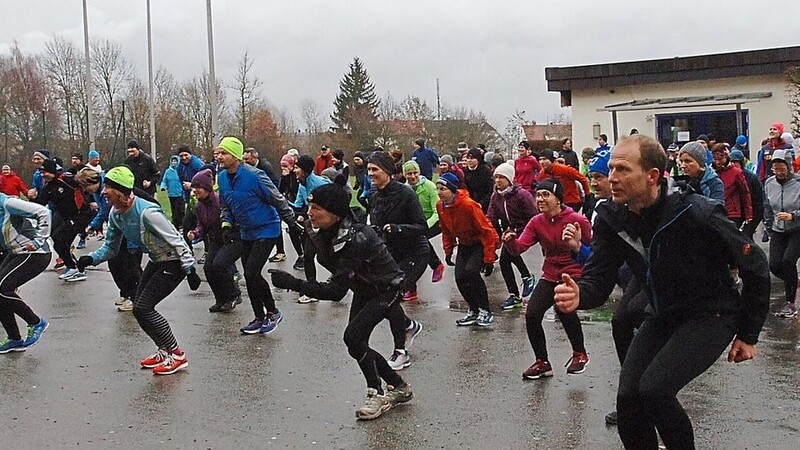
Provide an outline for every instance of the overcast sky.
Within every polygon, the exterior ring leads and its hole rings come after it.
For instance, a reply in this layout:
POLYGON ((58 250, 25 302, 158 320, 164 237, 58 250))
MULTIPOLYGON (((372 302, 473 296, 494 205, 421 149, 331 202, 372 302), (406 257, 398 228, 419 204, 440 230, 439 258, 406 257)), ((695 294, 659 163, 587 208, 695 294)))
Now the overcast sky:
MULTIPOLYGON (((263 94, 273 104, 290 110, 297 118, 300 102, 311 97, 329 113, 341 78, 355 55, 363 60, 381 98, 389 91, 397 100, 413 94, 436 106, 436 78, 440 79, 442 102, 482 110, 500 131, 515 110, 526 110, 526 118, 543 122, 557 114, 570 112, 559 106, 559 95, 546 92, 544 68, 800 45, 800 0, 777 0, 766 3, 749 0, 713 1, 673 0, 667 3, 636 0, 575 1, 491 0, 213 0, 213 13, 217 77, 230 81, 245 50, 255 58, 254 71, 264 81, 263 94)), ((202 0, 152 0, 154 64, 164 66, 180 79, 189 78, 207 69, 206 2, 202 0)), ((17 40, 25 52, 40 52, 48 39, 57 33, 82 45, 82 0, 0 0, 3 25, 0 29, 0 53, 7 53, 12 42, 17 40)), ((146 80, 146 0, 88 0, 90 36, 115 39, 146 80)))

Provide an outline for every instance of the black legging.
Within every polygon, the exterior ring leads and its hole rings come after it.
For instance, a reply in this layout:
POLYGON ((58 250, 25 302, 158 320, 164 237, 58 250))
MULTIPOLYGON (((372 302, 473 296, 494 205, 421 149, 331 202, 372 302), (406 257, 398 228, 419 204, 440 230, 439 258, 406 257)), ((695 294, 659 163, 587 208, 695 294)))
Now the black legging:
MULTIPOLYGON (((548 357, 545 333, 541 323, 545 313, 554 303, 554 288, 559 283, 540 279, 536 285, 527 306, 525 315, 527 334, 536 358, 549 361, 548 357)), ((564 328, 574 352, 586 352, 584 345, 584 338, 580 320, 576 312, 566 314, 555 308, 557 314, 564 328)))
POLYGON ((693 312, 686 320, 674 319, 670 323, 652 318, 646 319, 634 337, 621 369, 617 399, 618 421, 618 431, 626 449, 658 449, 657 430, 666 447, 670 449, 694 449, 694 439, 691 421, 676 397, 677 393, 692 380, 707 370, 717 359, 734 337, 736 320, 730 317, 693 312))
POLYGON ((120 297, 133 300, 136 295, 140 279, 142 275, 141 261, 144 253, 138 248, 130 249, 128 247, 127 240, 123 237, 118 253, 115 257, 108 261, 108 267, 114 281, 120 292, 120 297))
POLYGON ((133 314, 142 329, 152 339, 159 349, 171 351, 177 348, 178 344, 166 319, 154 308, 179 285, 186 275, 179 261, 156 262, 149 262, 143 271, 134 302, 133 314))
POLYGON ((499 261, 500 269, 509 294, 512 294, 518 297, 520 294, 516 279, 512 265, 516 266, 520 273, 522 278, 530 277, 530 273, 521 255, 516 255, 510 252, 504 244, 501 250, 499 261))
POLYGON ((41 320, 19 296, 16 292, 17 288, 34 278, 46 269, 49 264, 51 257, 51 253, 30 253, 28 254, 8 254, 0 264, 0 321, 10 340, 22 340, 15 316, 18 316, 29 325, 37 325, 41 320))
POLYGON ((742 232, 746 235, 752 240, 759 223, 761 223, 763 219, 763 214, 756 214, 754 210, 753 220, 743 225, 742 232))
POLYGON ((487 288, 480 271, 484 267, 483 254, 483 248, 481 244, 469 246, 458 244, 455 265, 455 280, 460 293, 468 304, 471 312, 478 313, 479 308, 490 312, 487 288))
POLYGON ((183 196, 177 197, 168 197, 169 199, 171 211, 172 213, 171 222, 175 227, 176 229, 180 229, 182 227, 185 214, 186 207, 183 196))
POLYGON ((438 221, 427 230, 425 235, 428 240, 429 253, 428 258, 428 265, 432 270, 437 268, 442 263, 432 244, 430 243, 430 239, 437 236, 441 233, 441 229, 438 221))
POLYGON ((773 274, 784 282, 786 302, 794 302, 796 297, 798 273, 796 264, 800 256, 800 230, 788 232, 770 232, 769 253, 769 264, 770 270, 773 274))
POLYGON ((624 363, 625 357, 635 332, 646 318, 645 309, 649 302, 649 298, 645 290, 636 278, 631 277, 628 281, 624 289, 623 294, 614 312, 611 322, 613 339, 620 363, 624 363))
POLYGON ((214 295, 217 302, 231 302, 242 294, 233 277, 234 272, 230 269, 235 267, 235 263, 242 255, 242 242, 238 239, 233 242, 224 244, 216 242, 209 242, 209 247, 206 256, 206 260, 204 266, 204 272, 208 283, 214 295))
POLYGON ((244 267, 244 274, 247 291, 255 317, 262 321, 265 319, 267 313, 273 313, 277 311, 271 289, 269 284, 262 274, 262 270, 267 261, 277 238, 271 238, 252 241, 242 240, 242 263, 244 267))
POLYGON ((58 220, 54 219, 53 230, 51 235, 53 242, 53 248, 64 262, 66 269, 73 269, 77 267, 77 261, 71 251, 71 246, 76 236, 88 226, 92 219, 91 215, 81 214, 73 218, 68 219, 59 218, 58 220))
POLYGON ((417 292, 417 282, 421 277, 427 268, 427 263, 429 255, 428 246, 422 246, 421 251, 411 252, 401 256, 396 254, 397 252, 392 254, 393 258, 397 262, 404 274, 403 289, 407 291, 417 292))
POLYGON ((349 322, 343 337, 349 353, 358 363, 369 387, 377 390, 379 394, 383 393, 381 378, 389 385, 396 386, 401 386, 405 383, 400 376, 390 367, 384 357, 369 346, 370 335, 376 326, 388 316, 402 314, 399 302, 400 292, 387 292, 380 295, 366 295, 359 293, 354 293, 349 316, 349 322))
POLYGON ((302 236, 304 244, 304 248, 302 255, 304 262, 304 273, 307 281, 316 281, 316 268, 315 259, 317 251, 314 245, 310 243, 308 235, 304 232, 302 236))

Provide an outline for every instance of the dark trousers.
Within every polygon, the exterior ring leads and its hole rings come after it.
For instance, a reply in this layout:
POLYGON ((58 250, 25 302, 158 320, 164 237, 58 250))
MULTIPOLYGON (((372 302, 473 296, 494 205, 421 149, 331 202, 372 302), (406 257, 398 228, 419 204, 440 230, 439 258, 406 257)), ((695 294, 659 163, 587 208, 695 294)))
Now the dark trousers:
POLYGON ((726 348, 735 335, 735 320, 725 316, 697 313, 684 320, 673 319, 671 323, 651 318, 646 319, 634 337, 621 369, 617 399, 618 431, 625 447, 629 449, 658 449, 657 431, 668 449, 694 449, 694 439, 691 421, 675 396, 688 383, 709 368, 726 348))
POLYGON ((405 383, 400 376, 390 367, 384 357, 369 346, 370 335, 376 326, 388 316, 403 314, 399 302, 400 292, 387 292, 380 295, 365 295, 361 293, 354 293, 349 316, 349 322, 344 333, 344 341, 351 357, 357 361, 366 380, 368 387, 376 389, 379 393, 383 392, 381 379, 391 386, 401 386, 405 383))
POLYGON ((83 231, 93 219, 91 215, 83 214, 71 219, 64 219, 57 216, 59 220, 54 219, 53 228, 51 235, 53 242, 53 248, 59 256, 64 261, 66 269, 74 269, 77 265, 77 261, 71 253, 71 246, 79 232, 83 231))
POLYGON ((798 273, 796 265, 800 255, 800 230, 789 232, 770 232, 769 253, 769 264, 770 270, 773 274, 784 282, 786 302, 794 302, 796 297, 798 273))
POLYGON ((276 238, 271 238, 252 241, 242 240, 242 261, 247 291, 255 317, 263 321, 268 313, 273 313, 277 311, 269 282, 262 276, 262 271, 276 242, 276 238))
POLYGON ((155 306, 168 296, 179 285, 186 275, 179 261, 167 261, 158 263, 148 262, 142 274, 134 302, 133 314, 142 329, 153 341, 159 349, 170 351, 177 348, 178 344, 166 319, 155 310, 155 306))
POLYGON ((631 342, 634 336, 635 330, 639 328, 647 316, 645 312, 645 308, 649 302, 649 298, 645 290, 636 278, 631 278, 626 285, 621 298, 613 315, 611 323, 612 327, 612 334, 615 346, 620 363, 624 363, 624 360, 631 342))
POLYGON ((276 244, 276 254, 285 254, 284 235, 282 226, 281 225, 280 233, 277 239, 276 244))
POLYGON ((142 274, 141 261, 142 263, 143 252, 139 249, 129 249, 127 245, 127 240, 123 237, 118 255, 108 261, 108 267, 114 281, 120 292, 120 297, 134 300, 142 274))
POLYGON ((758 226, 763 220, 763 215, 758 214, 754 214, 754 218, 748 223, 743 225, 742 232, 746 235, 752 240, 756 230, 758 226))
POLYGON ((436 269, 442 262, 435 250, 434 246, 430 243, 430 239, 437 236, 441 234, 441 230, 438 220, 434 225, 429 228, 426 233, 426 236, 429 241, 428 244, 429 248, 428 265, 431 269, 436 269))
POLYGON ((481 244, 471 246, 459 245, 457 252, 454 271, 456 284, 460 293, 469 305, 471 312, 477 313, 479 309, 490 310, 486 285, 480 272, 484 265, 483 258, 483 248, 481 244))
POLYGON ((195 210, 186 208, 181 224, 182 226, 182 235, 187 243, 188 247, 193 250, 193 245, 190 239, 188 239, 187 233, 197 227, 197 216, 195 210))
POLYGON ((182 196, 178 197, 169 197, 170 207, 171 207, 172 215, 171 221, 175 228, 179 229, 182 227, 185 214, 186 205, 182 196))
MULTIPOLYGON (((554 303, 554 289, 557 283, 541 279, 536 285, 527 306, 525 314, 527 334, 536 358, 545 360, 549 360, 547 351, 546 340, 542 322, 545 313, 554 303)), ((574 352, 586 352, 584 345, 584 337, 580 320, 576 312, 565 314, 555 307, 555 311, 563 326, 574 352)))
POLYGON ((232 301, 241 295, 241 291, 233 279, 234 272, 230 269, 235 267, 235 262, 242 256, 242 244, 240 240, 235 240, 233 243, 209 242, 204 269, 205 276, 217 302, 228 302, 232 301))
POLYGON ((516 279, 512 265, 517 267, 520 273, 522 278, 530 277, 530 273, 521 255, 512 254, 504 245, 501 250, 499 261, 500 269, 509 294, 513 294, 519 297, 520 294, 516 279))
POLYGON ((302 237, 304 244, 304 250, 302 254, 304 261, 304 273, 307 281, 316 281, 316 266, 315 261, 316 253, 316 248, 309 242, 308 237, 306 233, 302 233, 302 237))
POLYGON ((19 296, 16 292, 17 288, 34 278, 46 269, 49 264, 51 257, 51 253, 31 254, 8 254, 0 264, 0 321, 9 339, 18 340, 22 339, 15 316, 19 317, 29 325, 36 325, 41 320, 19 296))
POLYGON ((428 246, 424 245, 409 253, 395 256, 395 254, 392 255, 404 273, 403 290, 416 292, 417 288, 417 282, 421 277, 427 268, 428 259, 429 255, 428 246))

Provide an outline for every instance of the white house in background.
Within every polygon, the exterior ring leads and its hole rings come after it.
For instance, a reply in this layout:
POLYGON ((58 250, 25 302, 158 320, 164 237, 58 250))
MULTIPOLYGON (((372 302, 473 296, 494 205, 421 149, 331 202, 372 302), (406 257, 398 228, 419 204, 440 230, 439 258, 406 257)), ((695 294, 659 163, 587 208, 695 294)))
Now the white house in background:
POLYGON ((719 141, 733 143, 739 133, 749 136, 751 148, 758 148, 762 139, 767 137, 769 125, 776 120, 785 123, 788 132, 791 116, 787 96, 786 69, 800 65, 800 46, 676 58, 568 67, 548 67, 545 71, 549 91, 561 92, 561 106, 572 106, 572 134, 574 149, 596 145, 598 134, 606 134, 612 144, 635 128, 641 133, 655 137, 665 146, 674 142, 679 144, 695 139, 701 134, 713 134, 719 141))

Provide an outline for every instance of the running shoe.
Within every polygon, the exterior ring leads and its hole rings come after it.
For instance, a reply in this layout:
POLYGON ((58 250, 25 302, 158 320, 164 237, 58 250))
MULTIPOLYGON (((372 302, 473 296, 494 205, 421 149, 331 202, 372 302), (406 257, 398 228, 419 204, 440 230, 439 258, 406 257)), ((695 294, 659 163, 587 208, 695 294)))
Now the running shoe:
POLYGON ((27 328, 27 333, 23 343, 26 348, 31 347, 37 344, 43 334, 49 326, 49 322, 45 318, 41 317, 39 323, 35 325, 29 325, 27 328))
POLYGON ((393 370, 398 371, 411 366, 410 357, 407 351, 395 350, 387 361, 389 365, 393 370))
POLYGON ((307 296, 308 295, 301 295, 298 299, 298 303, 305 304, 306 304, 314 302, 318 302, 319 300, 315 298, 307 296))
POLYGON ((605 423, 608 425, 617 425, 617 411, 615 410, 616 411, 612 411, 605 415, 605 423))
POLYGON ((86 247, 86 239, 80 239, 77 245, 76 244, 76 249, 85 249, 86 247))
POLYGON ((125 297, 121 297, 116 300, 115 301, 115 306, 119 306, 123 304, 127 298, 125 297))
POLYGON ((483 309, 479 309, 479 313, 478 318, 476 322, 476 325, 484 327, 490 326, 490 324, 494 322, 494 318, 493 314, 489 311, 483 309))
POLYGON ((440 282, 443 277, 443 273, 445 269, 445 268, 444 264, 440 262, 439 264, 433 271, 431 279, 432 282, 435 283, 440 282))
POLYGON ((56 259, 56 264, 55 262, 54 270, 60 270, 64 268, 65 266, 65 264, 62 258, 60 258, 60 257, 56 259))
POLYGON ((281 262, 286 260, 286 254, 284 253, 276 253, 276 254, 269 258, 268 260, 270 263, 274 263, 281 262))
POLYGON ((532 380, 538 379, 546 377, 552 377, 554 372, 551 365, 548 361, 541 359, 537 359, 530 367, 523 372, 522 377, 523 379, 532 380))
POLYGON ((511 294, 501 305, 502 310, 506 311, 522 307, 523 302, 517 295, 511 294))
POLYGON ((769 234, 767 229, 765 228, 763 231, 762 237, 761 241, 765 243, 768 242, 769 242, 770 239, 769 234))
POLYGON ((478 312, 474 312, 470 311, 466 316, 456 321, 457 326, 470 326, 476 324, 479 316, 478 312))
POLYGON ((422 331, 422 327, 421 323, 417 321, 412 319, 410 325, 406 329, 406 336, 405 345, 406 349, 410 349, 413 343, 416 336, 422 331))
POLYGON ((300 257, 298 257, 298 258, 293 265, 293 269, 298 270, 303 270, 304 268, 304 260, 302 256, 300 257))
POLYGON ((777 316, 784 318, 789 318, 793 317, 797 315, 797 308, 794 303, 787 302, 782 309, 778 312, 777 316))
POLYGON ((260 329, 262 328, 263 324, 262 320, 256 318, 246 325, 239 329, 244 334, 255 334, 259 333, 260 329))
POLYGON ((166 359, 168 355, 167 350, 159 349, 156 353, 145 358, 140 361, 141 368, 148 368, 152 369, 163 363, 166 359))
POLYGON ((125 299, 121 304, 117 306, 118 311, 124 312, 128 312, 133 311, 134 307, 133 301, 129 299, 125 299))
POLYGON ((76 271, 73 275, 69 277, 64 279, 64 281, 69 282, 73 282, 84 281, 88 279, 87 275, 85 271, 81 272, 76 271))
POLYGON ((403 295, 402 300, 404 302, 418 303, 419 299, 418 295, 416 291, 405 291, 403 295))
MULTIPOLYGON (((242 278, 242 277, 241 273, 237 270, 238 271, 234 272, 233 277, 234 283, 238 283, 242 278)), ((239 304, 241 301, 240 299, 239 304)))
POLYGON ((156 375, 168 375, 176 373, 178 371, 185 369, 188 365, 188 360, 185 353, 179 348, 167 353, 165 359, 161 364, 154 367, 152 372, 156 375))
POLYGON ((377 390, 373 388, 369 388, 368 387, 364 405, 357 409, 355 413, 358 420, 372 420, 378 418, 383 413, 392 408, 392 400, 387 395, 378 394, 377 390))
POLYGON ((568 374, 579 374, 584 372, 586 365, 590 362, 589 358, 587 354, 582 352, 573 352, 573 354, 570 358, 565 365, 568 374))
POLYGON ((404 386, 395 388, 395 387, 391 385, 387 385, 386 393, 385 394, 394 405, 405 403, 409 401, 413 398, 413 393, 410 386, 407 382, 404 386))
POLYGON ((201 265, 204 264, 205 264, 206 258, 206 253, 204 253, 196 262, 196 263, 201 265))
POLYGON ((274 331, 282 320, 282 313, 278 310, 272 313, 268 313, 266 318, 261 327, 258 333, 264 334, 268 334, 274 331))
POLYGON ((26 349, 23 339, 13 340, 7 338, 0 342, 0 354, 4 354, 12 352, 24 352, 26 349))
POLYGON ((552 306, 545 312, 544 316, 544 320, 548 322, 555 322, 557 319, 557 315, 553 306, 552 306))
POLYGON ((209 307, 209 312, 214 313, 223 311, 224 305, 226 305, 226 302, 216 302, 216 303, 209 307))
POLYGON ((535 276, 531 275, 522 279, 522 296, 523 298, 527 297, 531 295, 534 289, 536 282, 535 276))
POLYGON ((71 269, 66 269, 62 274, 58 276, 58 279, 63 280, 65 280, 73 276, 78 272, 77 268, 69 268, 71 269))

